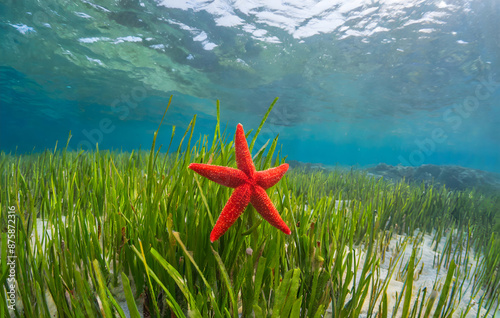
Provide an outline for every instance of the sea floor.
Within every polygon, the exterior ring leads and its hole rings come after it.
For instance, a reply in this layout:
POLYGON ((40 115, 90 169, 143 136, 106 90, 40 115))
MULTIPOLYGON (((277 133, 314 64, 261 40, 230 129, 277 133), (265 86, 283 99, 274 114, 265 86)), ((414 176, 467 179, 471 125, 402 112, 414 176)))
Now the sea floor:
MULTIPOLYGON (((437 245, 434 241, 435 233, 425 234, 416 232, 413 236, 405 235, 393 235, 386 249, 385 255, 380 258, 380 265, 377 273, 375 273, 382 282, 390 275, 387 291, 389 313, 392 313, 400 295, 404 290, 404 278, 399 274, 404 271, 410 259, 413 249, 417 249, 415 264, 415 272, 413 284, 413 290, 411 303, 414 303, 423 290, 432 291, 435 284, 443 284, 447 274, 446 265, 438 266, 450 239, 452 243, 451 251, 456 250, 458 236, 456 232, 445 234, 437 245), (395 264, 394 259, 399 259, 395 264)), ((483 260, 482 256, 476 256, 473 250, 468 252, 462 251, 463 260, 462 264, 457 265, 464 269, 468 269, 467 273, 462 274, 457 280, 457 286, 461 286, 460 298, 455 300, 453 317, 500 317, 500 312, 493 316, 494 307, 486 316, 487 308, 480 308, 479 300, 485 290, 480 290, 473 295, 474 274, 478 264, 483 260), (466 315, 462 316, 465 311, 468 311, 466 315)), ((51 228, 47 222, 41 219, 37 219, 36 224, 39 239, 42 244, 52 237, 51 228)), ((115 297, 127 317, 130 317, 121 281, 119 279, 119 285, 111 289, 115 297)), ((360 264, 363 264, 366 254, 364 246, 354 249, 360 264)), ((50 307, 55 315, 57 313, 55 305, 51 301, 50 293, 46 292, 50 307)), ((368 299, 364 305, 360 317, 368 317, 368 299)), ((362 266, 357 271, 356 282, 361 278, 362 266)), ((377 301, 376 310, 369 316, 375 316, 380 302, 381 296, 377 301)), ((402 317, 401 304, 396 317, 402 317)), ((331 305, 327 310, 327 314, 332 314, 331 305)), ((143 298, 135 300, 141 305, 143 298)), ((65 222, 64 216, 61 221, 65 222)))
MULTIPOLYGON (((413 236, 401 235, 394 235, 390 241, 384 258, 381 259, 379 277, 382 281, 386 279, 387 275, 391 275, 387 290, 389 313, 392 313, 398 298, 404 290, 404 278, 397 274, 406 267, 412 254, 413 248, 417 249, 415 264, 415 272, 413 284, 413 290, 411 303, 414 303, 419 292, 425 288, 428 291, 432 291, 435 283, 442 284, 445 280, 447 273, 447 268, 437 264, 442 256, 449 238, 459 238, 456 232, 449 236, 443 236, 437 246, 433 239, 435 237, 434 233, 428 234, 415 233, 413 236), (390 270, 391 258, 396 258, 401 255, 400 261, 396 265, 397 269, 394 273, 390 274, 390 270)), ((485 316, 487 310, 479 307, 479 300, 485 290, 480 290, 477 294, 473 295, 473 286, 474 282, 473 278, 477 265, 483 260, 482 256, 475 257, 474 253, 470 254, 467 260, 466 251, 463 251, 464 262, 459 265, 463 268, 467 267, 470 272, 457 279, 457 286, 461 284, 461 297, 455 301, 454 305, 455 309, 452 317, 459 317, 470 307, 465 317, 478 317, 478 312, 480 309, 479 317, 493 317, 492 312, 485 316)), ((367 317, 368 301, 366 301, 360 317, 367 317)), ((358 253, 362 255, 360 258, 362 263, 364 260, 364 253, 362 248, 358 248, 358 253)), ((402 311, 400 305, 396 317, 402 317, 402 311)), ((357 271, 357 279, 359 280, 362 268, 357 271)), ((457 246, 456 241, 452 246, 451 250, 455 250, 457 246)), ((494 316, 500 318, 500 312, 494 316)), ((331 306, 327 311, 331 313, 331 306)), ((434 306, 435 307, 438 301, 436 300, 434 306)), ((374 308, 378 308, 377 304, 374 308)))

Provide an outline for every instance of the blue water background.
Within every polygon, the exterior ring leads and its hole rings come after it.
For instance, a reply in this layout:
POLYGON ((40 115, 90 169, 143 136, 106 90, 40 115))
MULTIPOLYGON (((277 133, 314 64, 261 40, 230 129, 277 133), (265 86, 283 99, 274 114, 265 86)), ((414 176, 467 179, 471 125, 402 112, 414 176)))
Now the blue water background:
MULTIPOLYGON (((57 140, 61 149, 71 132, 70 149, 92 149, 98 141, 99 148, 129 151, 140 148, 148 149, 171 94, 173 101, 157 140, 165 149, 170 141, 172 126, 176 126, 175 148, 192 118, 197 115, 194 138, 214 132, 217 99, 221 100, 221 122, 231 141, 237 123, 243 123, 245 130, 256 129, 274 97, 280 97, 260 135, 254 151, 279 134, 279 148, 286 159, 335 165, 373 165, 383 162, 394 165, 449 164, 500 172, 500 60, 500 6, 496 0, 484 1, 407 1, 399 14, 381 14, 391 8, 390 2, 368 2, 339 13, 346 20, 333 30, 302 37, 296 32, 235 9, 235 2, 225 2, 245 23, 233 26, 218 25, 216 16, 201 5, 193 8, 173 8, 158 1, 141 2, 123 1, 79 2, 47 1, 42 4, 35 1, 7 1, 0 4, 0 58, 0 151, 21 153, 53 149, 57 140), (249 25, 266 32, 267 41, 257 32, 245 32, 249 25), (366 32, 370 22, 386 30, 366 32)), ((279 15, 279 11, 261 6, 259 10, 279 15)), ((339 8, 333 5, 320 17, 339 8)), ((311 19, 298 23, 304 28, 311 19)))

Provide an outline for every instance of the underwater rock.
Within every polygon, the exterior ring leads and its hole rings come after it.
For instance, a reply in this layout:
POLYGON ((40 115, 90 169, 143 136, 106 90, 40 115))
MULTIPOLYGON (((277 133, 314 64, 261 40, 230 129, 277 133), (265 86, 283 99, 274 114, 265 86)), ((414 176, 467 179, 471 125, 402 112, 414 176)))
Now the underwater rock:
POLYGON ((383 177, 388 180, 396 182, 404 179, 409 182, 422 183, 426 185, 432 185, 436 186, 444 185, 451 190, 462 190, 475 188, 481 190, 500 191, 500 174, 458 166, 450 165, 438 165, 428 164, 417 167, 405 166, 399 165, 393 166, 382 163, 374 167, 365 170, 377 177, 383 177))
POLYGON ((301 168, 308 172, 312 172, 320 170, 328 171, 341 169, 347 171, 351 169, 359 169, 364 171, 378 179, 382 177, 386 180, 394 182, 398 182, 404 180, 407 182, 421 184, 422 182, 427 186, 440 186, 444 185, 450 190, 457 190, 459 191, 476 188, 478 190, 489 192, 494 191, 500 191, 500 174, 491 172, 453 165, 440 165, 426 164, 418 167, 398 165, 394 166, 383 163, 368 168, 337 166, 329 166, 317 163, 307 163, 294 160, 287 161, 291 169, 301 168))

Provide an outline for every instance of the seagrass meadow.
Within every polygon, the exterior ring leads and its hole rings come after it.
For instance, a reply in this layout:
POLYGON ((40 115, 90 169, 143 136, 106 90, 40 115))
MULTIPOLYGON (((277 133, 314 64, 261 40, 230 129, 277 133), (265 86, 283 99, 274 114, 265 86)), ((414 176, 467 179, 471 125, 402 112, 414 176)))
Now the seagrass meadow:
MULTIPOLYGON (((498 308, 500 291, 500 195, 473 190, 451 191, 446 188, 378 180, 359 170, 315 171, 294 168, 267 192, 293 234, 287 236, 261 219, 251 205, 218 241, 210 244, 209 235, 232 190, 198 176, 186 167, 193 162, 236 167, 233 138, 222 131, 218 120, 213 135, 193 139, 194 117, 177 149, 157 146, 155 133, 150 151, 69 151, 65 148, 24 155, 0 153, 1 184, 1 317, 364 317, 493 317, 498 308), (15 306, 9 309, 9 266, 6 261, 12 243, 15 247, 15 306), (15 211, 15 239, 8 242, 8 206, 15 211), (425 272, 431 272, 431 280, 422 285, 425 272)), ((259 149, 252 149, 273 103, 258 128, 246 133, 257 170, 264 170, 286 162, 285 154, 279 152, 278 136, 259 149)))

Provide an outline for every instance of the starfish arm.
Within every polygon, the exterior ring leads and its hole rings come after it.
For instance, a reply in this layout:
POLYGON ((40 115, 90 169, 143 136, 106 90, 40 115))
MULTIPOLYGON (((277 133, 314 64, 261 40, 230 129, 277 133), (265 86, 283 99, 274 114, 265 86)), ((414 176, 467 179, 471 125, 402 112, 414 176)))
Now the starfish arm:
POLYGON ((191 163, 188 168, 205 177, 217 183, 228 187, 235 188, 239 186, 244 183, 247 179, 245 173, 240 170, 228 167, 195 163, 191 163))
POLYGON ((256 172, 255 177, 256 183, 263 188, 266 189, 273 186, 274 185, 280 180, 287 171, 290 165, 286 164, 279 165, 280 166, 265 170, 256 172))
POLYGON ((252 178, 256 170, 249 150, 242 124, 238 124, 237 127, 235 137, 235 151, 237 167, 241 170, 246 173, 248 177, 252 178))
POLYGON ((220 238, 234 223, 242 213, 245 209, 250 201, 251 193, 251 186, 248 184, 243 184, 235 189, 228 201, 224 207, 210 235, 210 239, 212 243, 220 238))
POLYGON ((259 186, 255 186, 254 191, 252 194, 250 201, 259 214, 267 221, 273 226, 285 233, 290 236, 291 232, 290 230, 281 217, 272 202, 263 188, 259 186))

